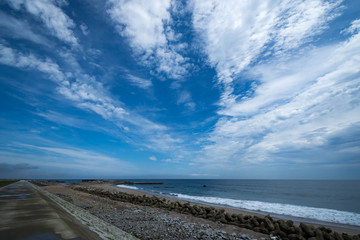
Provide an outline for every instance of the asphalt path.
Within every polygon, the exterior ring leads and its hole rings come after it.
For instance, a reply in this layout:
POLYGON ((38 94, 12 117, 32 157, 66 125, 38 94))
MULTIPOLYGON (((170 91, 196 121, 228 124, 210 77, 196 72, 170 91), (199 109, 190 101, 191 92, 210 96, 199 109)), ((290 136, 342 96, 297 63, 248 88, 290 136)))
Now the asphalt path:
POLYGON ((59 240, 63 239, 84 240, 100 240, 99 236, 93 232, 68 213, 46 196, 37 190, 29 183, 25 181, 20 181, 13 184, 0 188, 0 239, 5 240, 59 240))

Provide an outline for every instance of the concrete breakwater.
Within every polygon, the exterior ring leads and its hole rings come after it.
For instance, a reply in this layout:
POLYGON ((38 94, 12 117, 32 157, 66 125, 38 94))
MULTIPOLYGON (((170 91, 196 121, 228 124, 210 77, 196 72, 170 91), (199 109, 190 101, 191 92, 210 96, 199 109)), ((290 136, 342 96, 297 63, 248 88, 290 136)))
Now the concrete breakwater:
POLYGON ((286 221, 273 219, 270 215, 264 217, 255 215, 231 214, 227 213, 225 210, 209 206, 202 206, 188 202, 182 203, 178 201, 171 201, 164 198, 153 196, 150 197, 145 195, 141 196, 122 192, 111 192, 87 187, 73 187, 74 190, 80 191, 115 200, 125 202, 129 202, 137 205, 154 207, 191 215, 201 218, 220 222, 224 224, 229 224, 252 230, 256 232, 275 235, 282 239, 295 240, 360 240, 360 235, 349 235, 345 233, 341 234, 323 226, 315 228, 314 226, 302 223, 298 226, 291 220, 286 221))

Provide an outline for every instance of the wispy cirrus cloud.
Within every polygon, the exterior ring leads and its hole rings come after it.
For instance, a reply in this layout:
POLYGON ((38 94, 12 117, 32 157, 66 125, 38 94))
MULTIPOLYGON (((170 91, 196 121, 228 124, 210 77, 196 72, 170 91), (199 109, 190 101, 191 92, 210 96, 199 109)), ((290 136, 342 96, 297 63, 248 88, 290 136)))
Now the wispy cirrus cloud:
POLYGON ((178 41, 181 35, 175 32, 172 26, 171 10, 173 6, 171 0, 162 0, 154 2, 143 0, 127 1, 129 0, 114 1, 110 0, 108 12, 111 18, 114 23, 119 34, 129 39, 129 43, 137 57, 141 59, 142 63, 147 66, 155 66, 155 73, 165 73, 167 77, 174 79, 182 79, 188 72, 189 65, 188 58, 184 57, 181 53, 187 45, 178 41))
POLYGON ((150 155, 149 160, 153 161, 157 161, 157 160, 156 156, 151 156, 150 155))
POLYGON ((38 177, 39 172, 49 167, 51 168, 55 167, 58 169, 58 173, 53 173, 53 177, 66 176, 66 172, 77 172, 78 177, 94 175, 114 175, 121 173, 132 172, 137 168, 130 162, 122 159, 111 157, 101 153, 81 148, 77 148, 44 139, 46 140, 44 141, 53 146, 48 146, 38 143, 28 144, 30 143, 13 143, 9 144, 6 150, 1 149, 0 152, 1 161, 12 162, 12 164, 8 164, 0 163, 0 172, 2 167, 13 170, 8 176, 13 176, 10 174, 15 174, 19 171, 24 176, 31 173, 24 173, 25 169, 27 171, 31 170, 36 171, 29 177, 38 177))
MULTIPOLYGON (((80 67, 74 58, 69 60, 75 68, 72 74, 65 74, 61 69, 59 65, 48 59, 41 59, 32 54, 24 54, 18 51, 0 44, 0 63, 17 68, 28 70, 37 70, 53 81, 58 84, 57 92, 63 96, 77 107, 100 115, 104 119, 113 123, 123 131, 127 132, 127 140, 131 141, 135 144, 140 144, 148 148, 163 151, 170 151, 179 148, 178 143, 182 142, 181 138, 175 137, 169 132, 169 128, 161 124, 156 123, 132 111, 126 109, 124 104, 118 100, 114 100, 101 83, 97 81, 95 77, 83 73, 80 67), (143 140, 141 142, 137 141, 138 137, 143 140)), ((46 119, 53 119, 53 116, 50 116, 45 114, 46 119)))
POLYGON ((1 11, 0 12, 0 28, 4 29, 4 31, 1 31, 1 35, 5 36, 9 36, 15 38, 26 39, 36 43, 45 45, 49 45, 49 41, 44 37, 32 31, 30 26, 27 22, 19 20, 1 11))
POLYGON ((318 162, 324 164, 330 164, 334 159, 338 159, 347 154, 347 162, 342 164, 353 164, 360 152, 359 143, 353 136, 359 133, 359 121, 357 117, 360 113, 360 104, 357 99, 360 92, 360 69, 356 66, 360 65, 360 35, 357 33, 340 43, 309 49, 295 59, 291 60, 279 58, 252 68, 252 70, 260 83, 252 96, 242 99, 238 102, 231 104, 219 113, 226 115, 217 122, 215 129, 207 140, 213 143, 204 145, 202 153, 206 156, 202 161, 211 162, 225 166, 232 164, 256 163, 264 161, 310 163, 318 162), (340 144, 340 148, 333 147, 340 144))
POLYGON ((7 164, 9 163, 0 163, 0 173, 4 174, 5 173, 17 171, 30 170, 34 169, 38 169, 38 166, 31 165, 27 163, 7 164))
POLYGON ((90 31, 87 26, 86 24, 82 23, 81 25, 80 23, 80 28, 83 34, 83 35, 88 36, 90 32, 90 31))
POLYGON ((76 159, 85 160, 91 162, 105 163, 107 162, 112 163, 119 162, 119 159, 114 158, 103 155, 95 152, 77 148, 72 148, 66 147, 68 148, 60 147, 50 147, 40 146, 28 144, 23 144, 17 143, 19 144, 14 144, 18 147, 20 147, 30 149, 35 149, 52 153, 53 154, 57 154, 59 155, 68 157, 72 159, 76 159))
POLYGON ((177 102, 177 104, 184 104, 188 109, 193 110, 195 109, 196 105, 193 101, 191 96, 189 92, 185 90, 184 90, 180 92, 177 102))
POLYGON ((228 2, 213 0, 215 1, 200 1, 193 0, 193 24, 195 29, 204 43, 204 52, 208 58, 209 64, 216 69, 219 83, 221 83, 223 88, 222 97, 219 104, 223 106, 234 103, 236 100, 237 96, 232 94, 234 90, 233 81, 237 81, 237 75, 262 56, 273 55, 282 55, 301 46, 326 29, 328 22, 338 15, 339 5, 342 1, 330 1, 332 2, 318 0, 298 1, 283 1, 279 2, 267 1, 236 1, 228 2))
POLYGON ((126 77, 127 80, 130 81, 131 84, 140 88, 147 89, 151 87, 152 86, 152 82, 151 80, 138 77, 131 74, 128 74, 126 77))
POLYGON ((342 43, 318 48, 314 47, 302 48, 327 28, 330 21, 337 17, 342 8, 341 1, 316 1, 283 1, 275 3, 268 1, 243 1, 230 4, 220 1, 193 1, 193 26, 204 42, 203 49, 210 65, 216 69, 218 81, 222 92, 218 114, 222 116, 215 126, 214 130, 203 146, 201 161, 210 162, 214 165, 228 167, 233 164, 253 163, 280 159, 283 155, 295 160, 295 153, 292 157, 285 152, 291 148, 294 152, 313 146, 314 157, 320 155, 320 150, 335 132, 354 127, 357 123, 353 117, 358 110, 358 106, 347 107, 356 98, 343 96, 344 92, 356 92, 357 71, 354 67, 357 63, 354 53, 358 51, 356 35, 342 43), (252 83, 247 92, 235 93, 235 86, 242 81, 252 83), (343 111, 338 109, 347 109, 348 117, 335 120, 336 115, 343 111), (335 74, 339 78, 332 78, 335 74), (333 109, 325 112, 324 109, 333 109))
POLYGON ((66 4, 66 1, 57 1, 49 0, 51 1, 33 0, 22 0, 12 1, 7 1, 10 6, 17 10, 24 10, 32 15, 41 21, 45 25, 52 35, 56 37, 60 40, 74 46, 78 46, 78 40, 72 30, 75 26, 75 24, 71 18, 65 14, 63 10, 61 9, 61 5, 66 4))
POLYGON ((37 57, 33 54, 24 54, 18 51, 8 47, 0 43, 0 63, 10 66, 20 68, 28 69, 37 70, 43 73, 48 74, 51 80, 58 82, 59 84, 68 85, 69 83, 64 75, 60 70, 58 65, 49 59, 42 60, 37 57))
POLYGON ((355 34, 359 32, 360 30, 360 19, 355 19, 357 20, 352 21, 351 26, 348 28, 347 28, 340 32, 342 33, 345 34, 355 34))

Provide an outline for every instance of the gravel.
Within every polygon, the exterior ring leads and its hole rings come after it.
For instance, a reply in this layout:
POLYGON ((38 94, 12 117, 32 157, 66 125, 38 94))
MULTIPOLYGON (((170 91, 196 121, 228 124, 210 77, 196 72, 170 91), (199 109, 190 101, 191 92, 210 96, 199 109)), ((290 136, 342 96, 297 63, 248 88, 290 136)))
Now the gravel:
POLYGON ((239 239, 248 240, 252 239, 246 234, 228 233, 222 230, 214 229, 208 224, 197 224, 193 222, 187 222, 178 217, 172 217, 167 214, 160 214, 149 210, 145 207, 133 207, 135 208, 113 211, 106 213, 98 211, 94 213, 104 220, 113 224, 123 230, 132 234, 141 239, 174 239, 186 239, 190 240, 197 239, 225 239, 232 240, 239 239))
POLYGON ((178 239, 186 240, 201 239, 214 239, 233 240, 238 239, 247 240, 251 240, 255 239, 264 240, 270 239, 270 236, 253 232, 249 230, 230 225, 223 224, 219 222, 214 222, 198 218, 191 216, 151 207, 141 206, 112 200, 73 190, 65 185, 51 185, 45 187, 46 190, 96 216, 106 222, 113 225, 122 230, 140 239, 148 240, 153 239, 175 240, 178 239))

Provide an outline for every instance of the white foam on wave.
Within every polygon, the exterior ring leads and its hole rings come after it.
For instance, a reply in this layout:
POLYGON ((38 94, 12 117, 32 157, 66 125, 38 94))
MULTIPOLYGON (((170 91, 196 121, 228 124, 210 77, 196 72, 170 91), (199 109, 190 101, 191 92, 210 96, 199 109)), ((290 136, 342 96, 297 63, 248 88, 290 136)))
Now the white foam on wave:
POLYGON ((140 189, 139 188, 134 186, 122 185, 116 185, 117 187, 129 189, 136 190, 140 189))
POLYGON ((276 203, 263 202, 259 201, 239 200, 223 198, 213 197, 197 196, 193 196, 182 194, 172 193, 178 197, 178 198, 213 204, 222 205, 226 205, 232 207, 255 211, 259 211, 277 214, 311 219, 329 222, 354 225, 360 226, 360 214, 356 213, 349 212, 330 209, 301 206, 295 205, 276 203))

